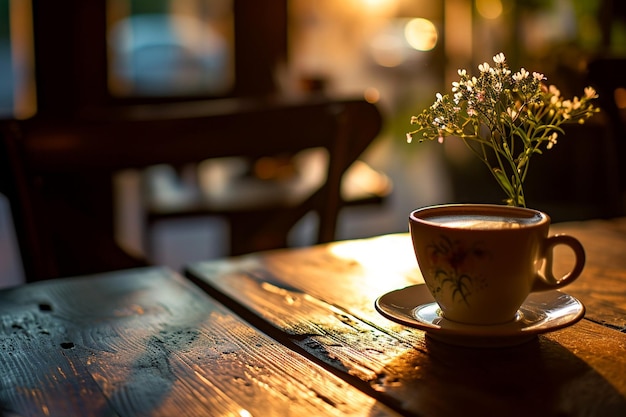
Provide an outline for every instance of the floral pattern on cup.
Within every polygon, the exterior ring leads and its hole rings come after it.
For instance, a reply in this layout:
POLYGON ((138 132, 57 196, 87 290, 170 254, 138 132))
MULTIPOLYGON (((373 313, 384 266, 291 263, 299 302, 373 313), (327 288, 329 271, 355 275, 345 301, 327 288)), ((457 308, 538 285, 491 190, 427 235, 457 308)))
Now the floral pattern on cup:
POLYGON ((433 279, 428 288, 436 299, 443 295, 444 291, 452 291, 451 300, 461 302, 469 306, 471 295, 481 290, 487 285, 480 272, 490 257, 489 253, 479 241, 469 244, 456 240, 454 241, 447 237, 442 235, 439 240, 430 244, 427 248, 433 279))

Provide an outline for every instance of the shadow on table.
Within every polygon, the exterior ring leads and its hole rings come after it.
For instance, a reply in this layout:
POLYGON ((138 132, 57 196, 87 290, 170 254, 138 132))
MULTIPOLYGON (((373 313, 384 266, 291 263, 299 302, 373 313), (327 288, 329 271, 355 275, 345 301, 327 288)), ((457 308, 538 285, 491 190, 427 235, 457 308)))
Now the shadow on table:
POLYGON ((399 356, 385 367, 406 376, 404 389, 410 390, 415 394, 403 396, 412 399, 412 403, 406 408, 418 410, 425 415, 449 415, 480 416, 495 415, 520 416, 537 415, 537 410, 545 410, 541 415, 552 416, 626 416, 626 399, 602 376, 586 363, 559 344, 541 336, 521 346, 501 349, 476 349, 456 347, 426 338, 427 356, 417 351, 399 356))

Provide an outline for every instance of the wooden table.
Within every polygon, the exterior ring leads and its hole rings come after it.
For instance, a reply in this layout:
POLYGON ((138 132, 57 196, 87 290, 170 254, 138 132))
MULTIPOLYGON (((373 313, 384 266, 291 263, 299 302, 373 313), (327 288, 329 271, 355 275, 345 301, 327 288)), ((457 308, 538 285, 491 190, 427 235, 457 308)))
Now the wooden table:
POLYGON ((454 346, 432 340, 421 330, 402 326, 381 316, 374 308, 375 299, 388 291, 422 283, 407 233, 198 263, 188 266, 185 277, 163 268, 134 269, 107 274, 34 283, 0 292, 0 408, 6 416, 231 416, 340 415, 369 416, 396 415, 451 416, 626 416, 626 219, 554 225, 553 232, 568 232, 580 238, 587 251, 587 265, 582 277, 565 290, 586 304, 586 317, 578 323, 517 346, 485 349, 454 346))

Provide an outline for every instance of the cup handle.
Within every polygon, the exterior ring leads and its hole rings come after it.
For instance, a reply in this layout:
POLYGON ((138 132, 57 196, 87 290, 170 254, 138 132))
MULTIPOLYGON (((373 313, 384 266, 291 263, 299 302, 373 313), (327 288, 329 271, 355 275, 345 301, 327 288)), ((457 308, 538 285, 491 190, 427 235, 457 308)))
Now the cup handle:
POLYGON ((555 235, 546 238, 543 249, 543 253, 546 264, 545 263, 544 275, 538 274, 535 280, 531 292, 540 291, 552 290, 566 286, 578 278, 582 271, 585 263, 585 252, 581 243, 574 237, 567 235, 555 235), (571 271, 562 277, 557 279, 553 273, 553 248, 560 243, 570 247, 573 251, 576 259, 575 264, 571 271))

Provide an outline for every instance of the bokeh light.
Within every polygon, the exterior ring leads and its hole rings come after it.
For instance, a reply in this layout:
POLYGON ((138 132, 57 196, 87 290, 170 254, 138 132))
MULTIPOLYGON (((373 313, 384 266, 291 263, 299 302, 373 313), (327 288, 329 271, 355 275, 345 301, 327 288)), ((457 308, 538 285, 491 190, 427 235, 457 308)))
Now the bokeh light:
POLYGON ((438 39, 438 34, 435 25, 429 20, 422 18, 413 18, 406 24, 404 32, 406 40, 411 47, 419 51, 427 51, 431 50, 436 46, 438 39))
POLYGON ((364 94, 363 94, 366 101, 370 103, 377 103, 380 99, 380 92, 377 88, 373 87, 367 87, 369 88, 365 89, 364 94))
POLYGON ((617 88, 614 92, 614 99, 616 104, 618 108, 622 109, 626 109, 626 89, 624 88, 617 88))
POLYGON ((503 11, 503 5, 501 0, 476 0, 476 8, 478 13, 483 17, 487 19, 495 19, 501 16, 503 11))

